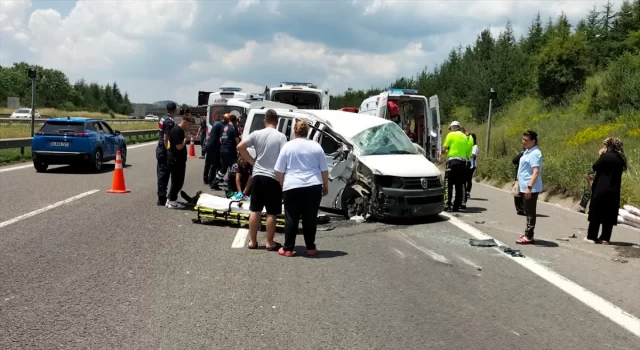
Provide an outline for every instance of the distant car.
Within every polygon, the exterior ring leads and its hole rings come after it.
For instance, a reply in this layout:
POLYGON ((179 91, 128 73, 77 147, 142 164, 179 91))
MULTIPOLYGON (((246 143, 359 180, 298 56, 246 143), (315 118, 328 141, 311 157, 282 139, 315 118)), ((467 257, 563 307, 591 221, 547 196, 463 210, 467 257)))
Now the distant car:
MULTIPOLYGON (((31 117, 31 108, 20 108, 13 112, 10 116, 11 119, 30 119, 31 117)), ((36 109, 34 114, 36 119, 41 118, 41 116, 37 109, 36 109)))
POLYGON ((159 121, 159 117, 152 114, 149 114, 144 117, 145 120, 150 120, 159 121))
POLYGON ((115 160, 117 151, 120 151, 123 167, 126 165, 127 148, 124 136, 117 130, 113 130, 105 120, 71 117, 48 119, 33 138, 32 143, 32 158, 34 166, 37 172, 45 172, 49 165, 83 165, 94 171, 101 171, 104 162, 115 160))

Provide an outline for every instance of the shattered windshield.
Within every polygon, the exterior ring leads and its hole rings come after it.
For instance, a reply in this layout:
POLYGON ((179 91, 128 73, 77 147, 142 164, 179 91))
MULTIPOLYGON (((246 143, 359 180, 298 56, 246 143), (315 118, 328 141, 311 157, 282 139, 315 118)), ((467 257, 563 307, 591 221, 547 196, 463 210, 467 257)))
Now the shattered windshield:
POLYGON ((419 154, 411 141, 402 129, 396 123, 386 123, 365 130, 359 133, 352 138, 355 145, 363 156, 370 155, 408 154, 419 154))

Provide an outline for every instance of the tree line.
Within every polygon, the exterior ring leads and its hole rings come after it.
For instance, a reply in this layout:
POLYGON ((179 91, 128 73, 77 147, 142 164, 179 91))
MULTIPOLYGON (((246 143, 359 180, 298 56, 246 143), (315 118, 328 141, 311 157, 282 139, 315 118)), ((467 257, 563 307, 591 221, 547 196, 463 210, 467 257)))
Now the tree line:
MULTIPOLYGON (((496 39, 488 29, 483 30, 472 45, 454 47, 444 61, 431 69, 426 68, 413 77, 396 79, 389 87, 418 89, 424 96, 439 94, 442 112, 445 117, 455 115, 460 107, 465 109, 471 121, 482 122, 486 121, 490 88, 495 89, 498 98, 492 102, 495 109, 518 99, 529 96, 540 98, 550 105, 557 105, 575 103, 578 97, 589 115, 594 118, 616 116, 630 109, 640 109, 640 0, 624 0, 618 12, 613 10, 613 4, 609 2, 600 8, 595 7, 582 19, 573 27, 563 12, 557 19, 549 18, 544 24, 539 12, 534 18, 526 33, 519 38, 515 37, 512 25, 509 21, 496 39)), ((349 106, 357 106, 367 97, 380 93, 385 89, 372 88, 366 91, 349 88, 343 95, 332 96, 331 109, 349 106)))
MULTIPOLYGON (((38 108, 54 108, 67 111, 85 111, 127 115, 134 111, 127 92, 122 93, 116 82, 102 86, 95 82, 89 83, 81 79, 72 84, 64 73, 58 70, 36 66, 37 71, 36 86, 37 99, 36 104, 38 108)), ((31 81, 28 75, 30 65, 24 62, 19 62, 10 67, 0 67, 0 105, 6 105, 8 97, 19 97, 21 107, 31 106, 31 81)))

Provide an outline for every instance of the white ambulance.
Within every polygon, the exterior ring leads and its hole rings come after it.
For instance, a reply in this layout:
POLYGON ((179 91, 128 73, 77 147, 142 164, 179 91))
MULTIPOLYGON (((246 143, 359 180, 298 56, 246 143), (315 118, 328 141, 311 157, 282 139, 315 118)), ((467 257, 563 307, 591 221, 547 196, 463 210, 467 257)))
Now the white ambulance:
POLYGON ((224 114, 229 113, 236 115, 238 118, 240 126, 243 127, 246 121, 246 117, 250 109, 267 109, 274 108, 292 110, 296 109, 296 106, 259 99, 254 98, 238 99, 222 99, 207 106, 207 126, 206 135, 209 136, 212 127, 215 122, 221 118, 224 114))
POLYGON ((323 91, 311 83, 295 82, 281 82, 279 87, 270 88, 265 86, 264 99, 268 100, 297 106, 300 109, 321 109, 328 110, 330 98, 328 89, 323 91))
POLYGON ((398 89, 392 88, 377 95, 369 97, 362 102, 359 108, 359 113, 371 115, 375 116, 396 122, 403 130, 408 126, 411 132, 416 135, 416 143, 425 149, 427 158, 434 163, 440 161, 442 146, 442 132, 440 126, 440 120, 439 101, 437 95, 432 96, 428 99, 424 96, 419 94, 418 90, 412 89, 398 89), (389 102, 398 107, 400 112, 395 115, 390 115, 389 102))

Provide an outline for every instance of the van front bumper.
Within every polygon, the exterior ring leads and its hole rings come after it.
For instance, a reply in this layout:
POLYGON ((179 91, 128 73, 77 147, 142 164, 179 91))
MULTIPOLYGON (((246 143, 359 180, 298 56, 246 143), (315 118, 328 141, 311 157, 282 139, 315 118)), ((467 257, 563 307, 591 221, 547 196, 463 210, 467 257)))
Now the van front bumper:
POLYGON ((424 189, 426 190, 386 188, 379 188, 377 199, 377 216, 383 218, 416 218, 434 216, 439 214, 444 211, 445 206, 444 199, 444 187, 424 189))

